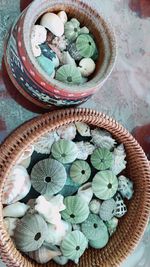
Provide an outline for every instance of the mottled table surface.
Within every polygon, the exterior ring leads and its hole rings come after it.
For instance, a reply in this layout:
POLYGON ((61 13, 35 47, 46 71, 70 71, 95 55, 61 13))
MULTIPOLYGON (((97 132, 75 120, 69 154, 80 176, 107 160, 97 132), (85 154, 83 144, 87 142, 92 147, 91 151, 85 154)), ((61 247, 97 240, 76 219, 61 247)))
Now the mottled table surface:
MULTIPOLYGON (((115 30, 118 46, 118 56, 115 68, 112 74, 101 90, 91 99, 82 106, 92 108, 106 113, 112 116, 131 131, 135 126, 144 124, 150 122, 150 36, 150 0, 102 0, 104 1, 94 0, 90 1, 90 4, 94 5, 99 12, 104 14, 105 17, 110 20, 115 30)), ((32 105, 19 95, 9 80, 2 60, 3 54, 3 44, 5 35, 14 19, 17 17, 20 12, 20 0, 0 0, 0 81, 0 141, 3 141, 5 137, 9 134, 18 126, 24 122, 42 112, 42 111, 32 105)), ((146 231, 144 236, 136 250, 121 267, 150 267, 150 225, 146 231)), ((4 266, 1 262, 0 266, 4 266)))

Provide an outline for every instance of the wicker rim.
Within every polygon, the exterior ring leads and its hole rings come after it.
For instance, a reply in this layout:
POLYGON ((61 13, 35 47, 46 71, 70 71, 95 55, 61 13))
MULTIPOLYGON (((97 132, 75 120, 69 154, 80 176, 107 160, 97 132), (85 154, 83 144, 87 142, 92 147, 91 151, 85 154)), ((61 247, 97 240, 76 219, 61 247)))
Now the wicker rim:
MULTIPOLYGON (((0 170, 1 172, 0 189, 0 249, 2 260, 9 266, 17 267, 48 266, 59 266, 54 263, 52 263, 41 265, 36 263, 22 255, 15 247, 5 228, 2 213, 2 205, 1 201, 3 188, 6 178, 11 169, 15 164, 18 157, 28 145, 33 143, 38 138, 45 133, 53 130, 62 125, 76 121, 80 121, 104 128, 112 133, 115 138, 122 141, 127 149, 130 149, 130 155, 131 159, 135 159, 135 153, 138 160, 140 160, 137 165, 136 169, 142 169, 142 186, 144 183, 144 190, 140 191, 143 201, 137 217, 138 221, 134 222, 132 217, 130 221, 131 225, 128 231, 128 233, 133 232, 126 241, 127 236, 127 231, 124 232, 119 224, 117 232, 111 239, 107 247, 100 251, 91 249, 86 251, 80 262, 79 266, 82 267, 88 266, 93 267, 103 266, 108 267, 113 266, 111 267, 119 266, 131 252, 139 242, 147 224, 150 212, 150 170, 149 163, 141 147, 140 146, 130 133, 114 120, 106 115, 89 109, 66 109, 64 110, 56 111, 42 115, 29 121, 20 127, 5 140, 0 149, 0 170), (122 240, 118 239, 120 234, 122 240)), ((133 212, 134 207, 132 204, 128 213, 133 212)), ((75 266, 72 262, 66 266, 75 266)), ((129 220, 125 218, 124 220, 129 220)))

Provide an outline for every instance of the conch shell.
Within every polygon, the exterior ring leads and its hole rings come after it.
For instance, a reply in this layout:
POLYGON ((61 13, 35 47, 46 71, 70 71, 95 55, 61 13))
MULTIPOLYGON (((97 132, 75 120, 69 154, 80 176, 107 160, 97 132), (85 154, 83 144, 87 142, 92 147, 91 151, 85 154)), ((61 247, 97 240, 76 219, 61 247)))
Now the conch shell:
POLYGON ((69 224, 69 223, 62 220, 59 224, 55 225, 51 224, 48 224, 48 228, 47 237, 45 241, 52 244, 56 245, 60 245, 62 241, 68 232, 71 231, 71 224, 69 224))
POLYGON ((17 165, 20 165, 26 168, 28 168, 29 165, 31 161, 31 154, 32 156, 34 149, 34 147, 35 146, 31 145, 30 146, 26 148, 19 158, 17 162, 17 165))
POLYGON ((85 184, 79 188, 77 195, 79 196, 83 199, 89 204, 93 196, 92 183, 87 183, 85 184))
POLYGON ((24 204, 25 203, 17 202, 16 203, 9 205, 4 208, 3 209, 3 217, 11 217, 18 218, 23 217, 29 208, 29 206, 24 204))
POLYGON ((4 223, 8 232, 8 233, 11 237, 14 236, 14 231, 16 227, 19 220, 18 218, 12 218, 6 217, 8 218, 4 218, 4 223))
POLYGON ((35 251, 27 253, 29 257, 33 259, 38 263, 43 264, 48 262, 52 259, 57 256, 60 256, 61 254, 60 250, 54 251, 49 249, 44 246, 42 246, 42 247, 35 251))

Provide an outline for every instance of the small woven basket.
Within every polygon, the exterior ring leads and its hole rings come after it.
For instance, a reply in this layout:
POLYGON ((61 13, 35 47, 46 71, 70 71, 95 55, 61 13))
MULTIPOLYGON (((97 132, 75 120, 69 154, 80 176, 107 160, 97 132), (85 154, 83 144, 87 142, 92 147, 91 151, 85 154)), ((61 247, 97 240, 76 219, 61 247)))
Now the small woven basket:
MULTIPOLYGON (((130 133, 114 120, 103 114, 90 109, 66 109, 49 113, 37 118, 33 119, 17 129, 14 133, 9 136, 0 148, 0 173, 1 177, 0 182, 0 251, 2 260, 9 266, 16 267, 46 266, 51 267, 57 267, 58 265, 52 262, 42 265, 36 263, 27 257, 21 254, 15 247, 5 228, 2 213, 2 205, 1 201, 5 182, 10 171, 23 151, 38 138, 49 131, 55 130, 57 127, 77 121, 85 122, 91 125, 103 128, 109 131, 118 142, 124 144, 127 155, 127 176, 133 180, 134 184, 134 195, 131 201, 129 201, 127 214, 121 219, 116 233, 112 236, 107 246, 100 250, 92 249, 88 249, 84 254, 80 260, 79 267, 112 267, 119 266, 132 251, 140 240, 148 221, 150 210, 150 172, 149 163, 141 147, 140 146, 130 133)), ((73 263, 69 262, 68 267, 77 266, 73 263)))

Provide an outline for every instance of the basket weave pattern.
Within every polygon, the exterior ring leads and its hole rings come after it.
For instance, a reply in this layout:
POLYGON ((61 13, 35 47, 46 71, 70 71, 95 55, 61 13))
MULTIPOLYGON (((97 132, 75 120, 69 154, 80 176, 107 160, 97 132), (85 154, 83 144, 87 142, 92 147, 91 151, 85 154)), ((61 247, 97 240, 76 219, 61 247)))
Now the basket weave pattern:
MULTIPOLYGON (((124 144, 127 156, 127 176, 133 180, 134 184, 134 195, 128 206, 128 212, 120 221, 117 231, 111 238, 107 246, 101 250, 89 249, 85 252, 80 261, 79 267, 114 267, 119 266, 122 261, 128 256, 139 242, 147 224, 148 219, 150 212, 150 172, 149 163, 142 149, 130 133, 114 120, 103 114, 90 109, 66 109, 45 114, 26 123, 17 129, 14 133, 9 136, 0 148, 0 208, 0 251, 2 259, 8 266, 17 267, 36 267, 40 266, 57 267, 58 265, 52 262, 42 265, 36 263, 27 257, 21 254, 15 247, 5 228, 2 213, 2 204, 1 202, 4 184, 11 169, 15 164, 19 156, 29 144, 31 144, 39 138, 43 134, 56 129, 57 127, 76 121, 80 121, 85 122, 91 125, 103 128, 109 131, 118 142, 124 144)), ((66 266, 70 267, 77 266, 71 262, 66 266)))

